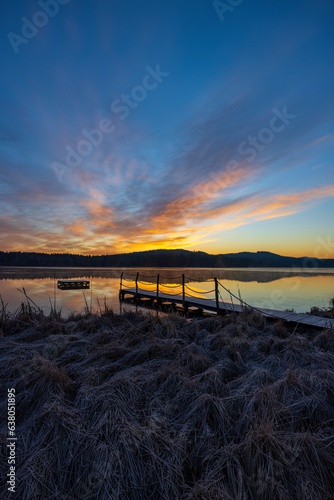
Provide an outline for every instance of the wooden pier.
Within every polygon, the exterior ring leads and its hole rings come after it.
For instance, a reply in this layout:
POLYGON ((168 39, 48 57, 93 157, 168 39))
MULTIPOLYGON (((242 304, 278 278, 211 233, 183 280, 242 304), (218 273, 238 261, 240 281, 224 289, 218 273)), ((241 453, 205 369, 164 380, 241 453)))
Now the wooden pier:
POLYGON ((158 274, 155 283, 150 283, 149 286, 155 286, 155 291, 144 289, 140 285, 148 283, 139 280, 139 274, 138 272, 135 279, 127 280, 124 276, 124 271, 121 276, 120 285, 119 297, 121 301, 129 299, 133 300, 142 305, 147 304, 152 307, 156 306, 161 307, 169 305, 171 309, 176 310, 178 306, 186 312, 194 308, 200 312, 207 311, 217 314, 239 313, 246 308, 249 308, 257 311, 267 318, 280 319, 289 322, 320 328, 334 328, 334 319, 325 318, 306 314, 262 308, 253 307, 234 295, 221 284, 217 278, 213 278, 214 289, 209 292, 214 293, 214 299, 193 296, 188 290, 193 290, 185 284, 185 276, 182 274, 182 281, 180 285, 163 285, 158 274), (219 287, 221 287, 230 294, 232 302, 219 300, 220 292, 219 287), (163 286, 171 288, 180 288, 182 292, 175 294, 162 291, 163 286), (135 287, 123 287, 123 280, 131 281, 135 283, 135 287), (234 297, 239 303, 233 303, 233 297, 234 297))
POLYGON ((60 290, 64 290, 83 289, 89 289, 90 287, 90 281, 88 280, 58 280, 58 284, 57 285, 60 290))

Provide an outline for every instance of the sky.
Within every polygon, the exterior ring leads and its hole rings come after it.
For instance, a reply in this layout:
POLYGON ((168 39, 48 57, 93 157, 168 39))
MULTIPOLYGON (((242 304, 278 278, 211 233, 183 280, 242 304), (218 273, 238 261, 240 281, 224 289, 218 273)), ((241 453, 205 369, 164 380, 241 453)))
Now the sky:
POLYGON ((284 255, 334 258, 333 210, 334 206, 334 172, 333 168, 334 108, 333 89, 334 5, 331 0, 307 1, 265 0, 172 0, 165 2, 154 0, 18 0, 1 3, 0 30, 1 71, 0 92, 0 251, 64 252, 99 255, 167 248, 181 248, 217 254, 246 251, 270 251, 284 255))

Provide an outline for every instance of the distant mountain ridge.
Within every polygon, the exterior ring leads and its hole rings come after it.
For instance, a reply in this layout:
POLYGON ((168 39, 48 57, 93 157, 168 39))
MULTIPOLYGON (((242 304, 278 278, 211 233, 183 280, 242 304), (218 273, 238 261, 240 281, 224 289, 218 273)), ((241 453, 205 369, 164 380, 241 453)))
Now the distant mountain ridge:
POLYGON ((255 267, 297 267, 302 269, 313 268, 334 268, 334 259, 319 259, 308 257, 295 257, 281 256, 267 251, 233 253, 213 255, 200 251, 192 251, 181 249, 174 250, 153 250, 120 254, 91 256, 61 253, 13 252, 6 252, 0 251, 0 266, 67 267, 197 267, 224 268, 239 267, 244 268, 255 267))

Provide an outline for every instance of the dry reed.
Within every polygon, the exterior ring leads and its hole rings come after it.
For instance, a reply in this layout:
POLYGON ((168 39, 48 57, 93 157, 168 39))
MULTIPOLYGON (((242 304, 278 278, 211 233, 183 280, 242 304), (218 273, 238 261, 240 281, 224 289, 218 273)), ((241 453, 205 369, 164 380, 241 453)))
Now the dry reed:
MULTIPOLYGON (((53 313, 48 318, 28 302, 12 317, 3 308, 0 318, 1 345, 0 364, 2 381, 1 422, 1 478, 8 472, 6 444, 7 386, 16 388, 17 482, 15 499, 112 499, 257 500, 334 499, 334 352, 333 331, 317 331, 293 329, 284 324, 268 324, 261 316, 248 310, 222 318, 186 320, 174 315, 166 317, 128 313, 117 315, 99 305, 100 313, 79 315, 63 319, 53 313)), ((3 484, 0 494, 2 499, 13 498, 3 484)))

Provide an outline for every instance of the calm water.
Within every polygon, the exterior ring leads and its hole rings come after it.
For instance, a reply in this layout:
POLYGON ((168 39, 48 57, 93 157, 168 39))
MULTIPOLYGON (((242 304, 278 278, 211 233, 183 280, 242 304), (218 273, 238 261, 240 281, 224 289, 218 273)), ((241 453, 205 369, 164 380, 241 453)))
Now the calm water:
MULTIPOLYGON (((15 312, 24 297, 18 289, 25 289, 30 298, 47 314, 50 310, 50 300, 65 316, 71 311, 83 311, 85 304, 85 296, 88 304, 95 311, 98 307, 98 299, 102 305, 105 299, 107 303, 117 313, 120 309, 118 295, 121 271, 129 281, 124 281, 125 286, 134 286, 135 273, 140 272, 140 278, 148 289, 155 290, 156 274, 160 274, 161 291, 171 293, 180 293, 181 288, 172 287, 173 284, 181 284, 181 274, 185 273, 189 294, 210 298, 214 298, 214 293, 205 293, 215 288, 212 281, 205 281, 217 277, 222 284, 238 297, 239 291, 243 300, 254 306, 281 310, 293 308, 297 312, 308 312, 312 306, 327 307, 330 299, 334 296, 334 269, 318 269, 306 270, 265 268, 233 269, 170 269, 151 269, 145 268, 131 269, 45 268, 18 268, 2 267, 0 271, 0 293, 9 311, 15 312), (64 291, 57 289, 57 280, 71 278, 90 279, 92 289, 64 291)), ((230 303, 231 299, 227 292, 220 288, 222 299, 230 303)), ((131 309, 132 305, 127 305, 122 308, 131 309)))

